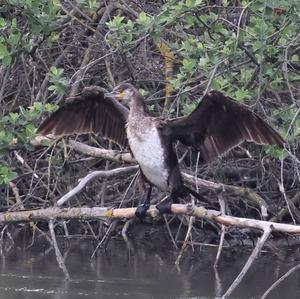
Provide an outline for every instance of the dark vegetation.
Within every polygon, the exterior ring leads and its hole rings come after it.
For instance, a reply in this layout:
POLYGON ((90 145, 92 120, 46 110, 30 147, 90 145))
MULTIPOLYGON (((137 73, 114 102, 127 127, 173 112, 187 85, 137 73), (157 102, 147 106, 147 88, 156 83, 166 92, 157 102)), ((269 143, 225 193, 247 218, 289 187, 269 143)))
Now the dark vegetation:
MULTIPOLYGON (((54 111, 64 98, 78 94, 84 86, 97 85, 111 89, 119 82, 129 80, 140 89, 154 115, 177 116, 189 113, 207 90, 219 90, 247 105, 275 127, 287 141, 287 148, 283 150, 270 146, 243 145, 209 165, 197 165, 197 153, 190 151, 185 154, 179 143, 177 147, 178 157, 184 156, 180 167, 186 172, 207 180, 251 189, 265 200, 268 205, 268 219, 296 224, 300 222, 299 202, 300 198, 300 164, 299 160, 300 108, 300 41, 299 28, 300 4, 299 0, 218 1, 191 0, 175 1, 96 1, 88 0, 66 1, 5 0, 0 2, 0 152, 0 205, 2 211, 43 208, 55 205, 56 201, 75 186, 80 178, 94 170, 107 170, 122 166, 118 163, 90 157, 71 148, 67 143, 67 138, 54 144, 34 146, 30 143, 36 136, 36 129, 48 112, 54 111)), ((142 194, 142 187, 133 175, 104 180, 95 180, 89 183, 83 191, 67 203, 72 206, 114 206, 129 207, 138 205, 142 194)), ((107 235, 107 228, 111 226, 110 232, 116 233, 122 226, 100 221, 77 222, 56 223, 56 233, 65 235, 67 226, 69 233, 100 238, 107 235)), ((245 197, 224 191, 220 196, 225 199, 226 213, 234 216, 261 219, 260 208, 245 197)), ((219 243, 219 226, 205 221, 206 232, 196 229, 203 227, 203 219, 194 222, 194 242, 219 243)), ((96 147, 119 149, 115 144, 96 136, 85 135, 72 138, 96 147)), ((252 232, 232 227, 224 237, 233 245, 251 238, 252 232)), ((30 234, 36 226, 18 225, 6 225, 2 227, 1 240, 7 234, 8 238, 29 228, 30 234)), ((212 207, 219 209, 218 197, 214 192, 202 188, 198 191, 212 202, 212 207)), ((187 221, 167 216, 171 223, 176 224, 181 232, 186 232, 187 221)), ((49 228, 40 222, 37 227, 39 233, 49 228)), ((160 200, 164 195, 157 192, 153 195, 153 200, 160 200)))

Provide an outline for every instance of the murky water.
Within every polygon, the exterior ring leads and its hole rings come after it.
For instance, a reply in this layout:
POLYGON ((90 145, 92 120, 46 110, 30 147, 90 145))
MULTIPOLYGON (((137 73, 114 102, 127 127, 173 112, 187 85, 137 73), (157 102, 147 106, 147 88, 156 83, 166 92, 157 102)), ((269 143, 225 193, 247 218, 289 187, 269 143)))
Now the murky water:
MULTIPOLYGON (((53 250, 49 251, 38 248, 26 249, 16 246, 7 253, 0 256, 0 298, 7 299, 28 298, 50 299, 115 298, 159 299, 168 298, 214 298, 224 293, 238 273, 249 254, 248 250, 237 251, 227 250, 223 255, 217 272, 213 267, 216 250, 211 248, 202 248, 183 260, 180 271, 174 267, 174 261, 178 252, 162 243, 142 242, 129 250, 123 241, 112 240, 107 251, 100 253, 91 261, 90 257, 95 246, 91 241, 79 240, 73 241, 65 252, 66 263, 72 279, 69 283, 65 281, 61 271, 57 265, 53 250)), ((275 253, 263 253, 252 268, 231 298, 259 298, 272 283, 300 260, 299 252, 285 250, 275 253)), ((283 298, 296 299, 300 298, 300 273, 296 272, 271 293, 268 298, 276 299, 283 298)))

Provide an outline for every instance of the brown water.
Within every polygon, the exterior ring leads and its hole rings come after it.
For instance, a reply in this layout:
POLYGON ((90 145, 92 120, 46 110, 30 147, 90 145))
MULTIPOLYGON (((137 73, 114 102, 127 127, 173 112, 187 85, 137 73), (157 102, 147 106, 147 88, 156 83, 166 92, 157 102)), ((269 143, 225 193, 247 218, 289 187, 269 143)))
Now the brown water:
MULTIPOLYGON (((241 250, 237 251, 227 250, 223 255, 217 272, 213 267, 216 250, 209 248, 198 249, 194 254, 187 254, 179 272, 173 265, 178 252, 163 243, 157 245, 152 242, 141 242, 130 251, 123 241, 112 240, 106 252, 99 252, 94 259, 90 259, 95 245, 92 241, 79 240, 73 241, 65 252, 66 263, 72 279, 69 283, 65 281, 61 271, 58 267, 52 250, 37 248, 26 249, 15 246, 0 257, 0 299, 34 298, 45 299, 120 298, 142 299, 185 298, 197 299, 214 298, 224 293, 238 273, 249 254, 249 250, 241 250)), ((263 253, 252 268, 238 288, 230 298, 259 298, 270 285, 290 268, 300 262, 298 252, 285 250, 275 253, 263 253)), ((296 272, 271 293, 268 298, 275 299, 279 298, 300 299, 300 273, 296 272)))

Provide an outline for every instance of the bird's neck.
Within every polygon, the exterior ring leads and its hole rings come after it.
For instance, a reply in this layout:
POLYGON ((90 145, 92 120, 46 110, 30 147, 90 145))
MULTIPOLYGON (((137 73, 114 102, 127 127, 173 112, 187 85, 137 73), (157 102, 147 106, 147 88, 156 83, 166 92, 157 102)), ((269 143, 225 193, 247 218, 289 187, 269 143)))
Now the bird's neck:
POLYGON ((147 109, 144 100, 142 96, 138 94, 134 98, 131 102, 130 105, 130 110, 129 117, 137 117, 141 116, 142 117, 146 115, 147 113, 147 109))

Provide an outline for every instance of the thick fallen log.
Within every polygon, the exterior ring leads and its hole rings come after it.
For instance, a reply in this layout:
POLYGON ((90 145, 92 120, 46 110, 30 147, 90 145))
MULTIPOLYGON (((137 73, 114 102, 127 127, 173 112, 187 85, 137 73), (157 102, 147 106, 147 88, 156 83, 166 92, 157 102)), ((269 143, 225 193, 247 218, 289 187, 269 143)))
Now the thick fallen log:
MULTIPOLYGON (((136 208, 120 208, 98 207, 88 208, 90 207, 68 208, 49 207, 51 208, 42 209, 21 211, 0 213, 0 222, 3 223, 24 222, 41 221, 49 221, 53 219, 64 220, 72 219, 81 220, 104 220, 108 218, 113 219, 127 218, 127 219, 135 217, 136 208)), ((172 214, 177 215, 188 215, 210 220, 218 224, 222 224, 226 226, 232 226, 236 227, 258 229, 264 231, 269 227, 272 226, 272 231, 283 232, 296 235, 300 233, 300 225, 287 224, 265 221, 253 219, 236 217, 225 215, 218 211, 214 210, 206 209, 203 207, 181 204, 173 204, 171 208, 172 214)), ((159 212, 153 204, 147 212, 147 216, 155 217, 159 216, 159 212)))

